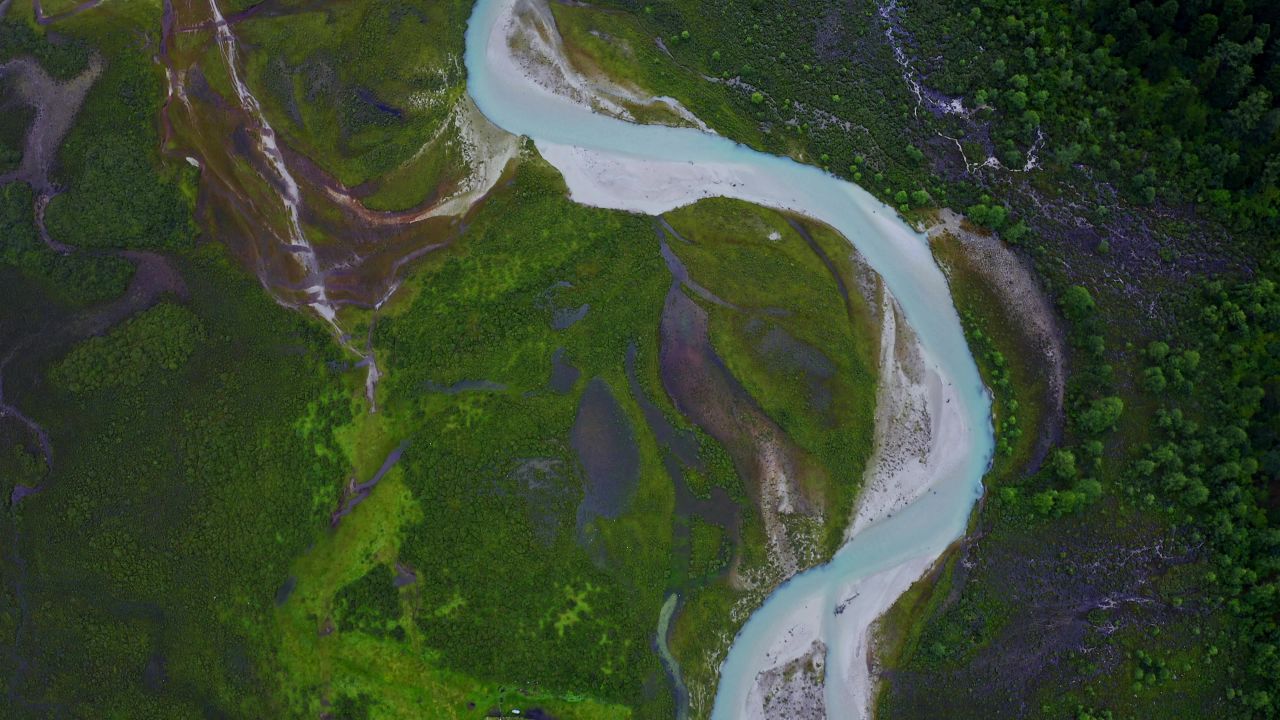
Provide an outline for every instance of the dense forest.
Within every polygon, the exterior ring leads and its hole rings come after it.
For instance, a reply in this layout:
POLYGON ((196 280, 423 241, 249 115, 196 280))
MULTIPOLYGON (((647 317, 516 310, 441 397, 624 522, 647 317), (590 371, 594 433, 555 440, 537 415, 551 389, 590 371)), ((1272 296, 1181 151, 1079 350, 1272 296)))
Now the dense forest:
POLYGON ((924 4, 904 14, 908 26, 918 31, 920 57, 947 57, 926 80, 940 92, 963 97, 967 106, 994 117, 992 137, 1006 166, 1018 167, 1041 135, 1051 160, 1062 165, 1088 164, 1139 202, 1193 203, 1234 228, 1276 227, 1280 172, 1280 71, 1280 7, 1264 0, 1221 0, 1209 2, 1051 1, 997 1, 924 4))

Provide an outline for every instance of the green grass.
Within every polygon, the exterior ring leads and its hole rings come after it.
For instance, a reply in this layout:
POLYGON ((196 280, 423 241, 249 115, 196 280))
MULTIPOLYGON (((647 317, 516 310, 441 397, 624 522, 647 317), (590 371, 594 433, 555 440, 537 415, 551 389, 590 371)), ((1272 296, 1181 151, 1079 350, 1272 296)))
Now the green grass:
POLYGON ((472 718, 476 708, 542 706, 560 716, 592 719, 627 717, 626 710, 583 699, 575 700, 547 693, 526 693, 494 681, 481 681, 448 669, 412 620, 414 609, 422 606, 421 577, 416 584, 386 593, 391 576, 389 566, 402 552, 404 528, 423 517, 404 482, 405 472, 397 467, 384 478, 367 500, 346 517, 335 532, 322 536, 317 545, 295 562, 290 572, 298 581, 289 599, 274 612, 281 636, 279 680, 293 713, 303 717, 322 712, 321 697, 369 698, 371 717, 415 717, 472 718), (377 616, 383 624, 346 626, 352 613, 366 617, 377 616), (378 594, 374 597, 358 588, 367 585, 378 594), (389 629, 387 621, 394 622, 401 632, 389 629))
MULTIPOLYGON (((15 522, 21 538, 14 548, 26 562, 26 605, 16 649, 31 665, 12 685, 26 702, 90 709, 103 717, 182 716, 205 708, 240 716, 275 715, 278 709, 270 674, 274 630, 269 621, 275 590, 287 575, 290 561, 310 544, 336 500, 333 492, 344 468, 328 431, 305 433, 295 429, 313 399, 327 396, 324 427, 345 422, 347 402, 323 362, 335 354, 326 336, 305 319, 272 303, 256 284, 232 270, 215 246, 181 263, 191 298, 184 306, 205 329, 185 363, 173 369, 146 373, 144 380, 73 394, 41 381, 39 366, 58 360, 68 348, 43 348, 6 375, 6 395, 49 429, 54 449, 53 468, 44 478, 45 491, 20 505, 15 522)), ((19 704, 14 711, 39 714, 19 704)))
POLYGON ((660 716, 669 696, 645 700, 637 691, 661 670, 648 648, 661 604, 670 543, 671 489, 637 405, 628 395, 623 365, 628 345, 636 343, 646 375, 654 372, 657 321, 667 283, 647 219, 574 206, 567 202, 560 179, 538 161, 525 161, 511 190, 495 197, 475 219, 466 241, 422 269, 421 285, 411 305, 378 326, 377 345, 388 367, 387 412, 401 419, 412 443, 404 458, 405 481, 422 509, 422 520, 407 529, 400 556, 424 577, 414 617, 425 643, 433 646, 445 666, 507 684, 559 693, 575 692, 636 706, 642 716, 660 716), (604 377, 621 403, 641 446, 640 483, 627 511, 615 519, 596 521, 591 551, 581 546, 573 518, 581 490, 567 434, 576 414, 577 394, 561 396, 546 389, 552 351, 561 346, 585 378, 604 377), (561 469, 546 497, 523 496, 514 470, 530 458, 547 458, 561 469), (552 307, 591 306, 585 319, 562 333, 550 329, 552 307), (503 391, 444 394, 428 388, 446 388, 469 379, 504 385, 503 391))
POLYGON ((668 214, 667 219, 687 242, 669 237, 668 245, 685 263, 693 279, 741 311, 709 304, 711 341, 729 369, 774 421, 815 460, 803 482, 826 504, 825 553, 833 553, 841 541, 873 442, 878 332, 867 303, 857 290, 853 252, 847 241, 828 228, 815 226, 809 232, 835 265, 848 292, 847 304, 834 277, 820 258, 781 213, 726 199, 710 199, 668 214))
POLYGON ((375 209, 405 209, 433 198, 441 187, 458 179, 464 169, 455 129, 447 121, 463 94, 462 31, 472 3, 456 0, 417 5, 399 0, 385 3, 345 3, 321 8, 298 2, 286 6, 286 12, 276 17, 256 17, 235 27, 245 49, 246 78, 287 146, 304 154, 350 188, 367 185, 366 204, 375 209))

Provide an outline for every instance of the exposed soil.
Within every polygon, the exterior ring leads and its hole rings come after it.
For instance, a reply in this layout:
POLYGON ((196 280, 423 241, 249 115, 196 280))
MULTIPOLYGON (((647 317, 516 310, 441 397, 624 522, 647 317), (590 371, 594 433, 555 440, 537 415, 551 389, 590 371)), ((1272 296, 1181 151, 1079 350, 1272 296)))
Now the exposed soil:
POLYGON ((1178 608, 1161 600, 1153 586, 1169 571, 1196 558, 1196 550, 1174 550, 1177 543, 1154 528, 1126 528, 1114 524, 1078 523, 1064 517, 1050 533, 1038 531, 1017 542, 967 544, 957 565, 952 593, 943 601, 942 613, 957 604, 964 583, 997 584, 1009 616, 1003 619, 980 612, 969 614, 975 636, 994 624, 998 629, 981 647, 946 664, 943 670, 898 670, 888 672, 885 693, 892 705, 912 717, 932 717, 945 710, 951 717, 1020 718, 1033 715, 1037 687, 1080 685, 1097 676, 1113 672, 1126 660, 1122 646, 1105 641, 1123 628, 1167 624, 1174 616, 1207 612, 1197 597, 1178 608), (1078 658, 1087 658, 1094 669, 1081 673, 1067 666, 1078 658), (1133 535, 1150 538, 1145 544, 1135 546, 1133 535), (964 698, 962 707, 953 701, 964 698))
POLYGON ((1028 472, 1035 472, 1051 448, 1060 442, 1063 433, 1067 351, 1065 330, 1060 318, 1032 269, 1025 260, 993 235, 975 231, 961 216, 949 209, 943 209, 939 214, 939 223, 928 231, 931 238, 946 234, 954 238, 965 251, 965 268, 980 275, 1001 300, 1008 312, 1017 319, 1017 329, 1026 339, 1026 346, 1034 350, 1037 356, 1033 364, 1043 370, 1046 384, 1044 396, 1044 422, 1028 467, 1028 472))

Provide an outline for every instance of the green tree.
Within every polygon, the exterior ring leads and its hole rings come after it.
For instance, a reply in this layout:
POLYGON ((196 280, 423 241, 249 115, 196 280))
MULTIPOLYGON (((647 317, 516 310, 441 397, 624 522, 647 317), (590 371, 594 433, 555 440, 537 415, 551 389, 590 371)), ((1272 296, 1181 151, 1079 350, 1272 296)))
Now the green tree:
POLYGON ((1063 294, 1060 300, 1061 307, 1068 320, 1074 323, 1080 322, 1093 316, 1096 310, 1096 306, 1089 291, 1082 286, 1074 285, 1067 289, 1063 294))
POLYGON ((1088 434, 1098 434, 1113 428, 1123 413, 1124 401, 1116 395, 1103 398, 1093 400, 1086 409, 1078 415, 1077 422, 1081 430, 1088 434))
POLYGON ((1050 466, 1055 476, 1061 480, 1068 481, 1073 480, 1077 477, 1078 473, 1075 454, 1070 450, 1061 449, 1053 452, 1050 461, 1050 466))

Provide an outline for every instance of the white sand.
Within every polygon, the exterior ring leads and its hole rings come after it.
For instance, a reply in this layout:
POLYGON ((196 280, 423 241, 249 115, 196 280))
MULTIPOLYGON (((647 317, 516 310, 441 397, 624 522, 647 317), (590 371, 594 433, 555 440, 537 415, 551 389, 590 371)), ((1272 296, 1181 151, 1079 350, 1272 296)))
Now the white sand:
POLYGON ((879 384, 877 392, 876 439, 873 455, 864 474, 862 491, 845 539, 851 538, 871 524, 904 508, 923 495, 935 483, 959 470, 956 461, 966 442, 966 425, 954 386, 943 378, 929 361, 897 304, 886 291, 883 301, 879 384))
POLYGON ((470 171, 452 195, 427 211, 425 217, 463 215, 496 185, 508 164, 518 153, 520 143, 518 138, 494 126, 475 106, 470 96, 465 96, 454 108, 452 119, 457 129, 463 157, 470 171))
POLYGON ((832 645, 828 655, 828 673, 841 672, 847 681, 847 695, 834 704, 834 717, 852 719, 871 718, 871 702, 874 696, 875 679, 871 666, 871 644, 874 640, 875 625, 882 616, 911 585, 928 571, 936 558, 927 555, 908 560, 884 571, 844 585, 840 603, 848 603, 842 613, 835 618, 836 634, 844 642, 832 645))
POLYGON ((658 161, 608 154, 583 148, 540 141, 535 141, 539 153, 560 171, 564 177, 574 201, 591 206, 625 210, 652 215, 658 215, 708 197, 739 195, 732 189, 742 187, 741 178, 746 167, 741 165, 658 161))
MULTIPOLYGON (((877 521, 907 506, 957 470, 954 461, 967 436, 955 391, 931 366, 892 297, 885 290, 882 301, 881 364, 877 404, 875 449, 864 476, 864 487, 846 538, 852 537, 877 521)), ((787 632, 777 637, 765 656, 748 699, 745 720, 816 716, 811 693, 796 690, 794 678, 788 692, 780 693, 776 682, 779 674, 804 656, 815 642, 825 642, 827 647, 826 674, 841 673, 846 680, 846 697, 826 708, 836 718, 868 718, 875 681, 869 663, 874 624, 905 591, 929 569, 936 557, 923 555, 862 579, 844 584, 835 598, 837 613, 832 619, 829 597, 812 597, 788 610, 787 632)))
MULTIPOLYGON (((955 473, 962 472, 958 459, 962 457, 968 434, 955 387, 937 372, 904 319, 896 301, 885 291, 882 306, 881 356, 877 405, 875 450, 864 475, 864 484, 846 539, 851 539, 873 523, 905 508, 955 473)), ((836 622, 846 643, 832 645, 829 671, 843 673, 847 681, 848 718, 870 718, 875 679, 870 665, 872 630, 877 621, 908 588, 927 571, 936 558, 924 555, 843 587, 838 604, 845 604, 836 622)))

